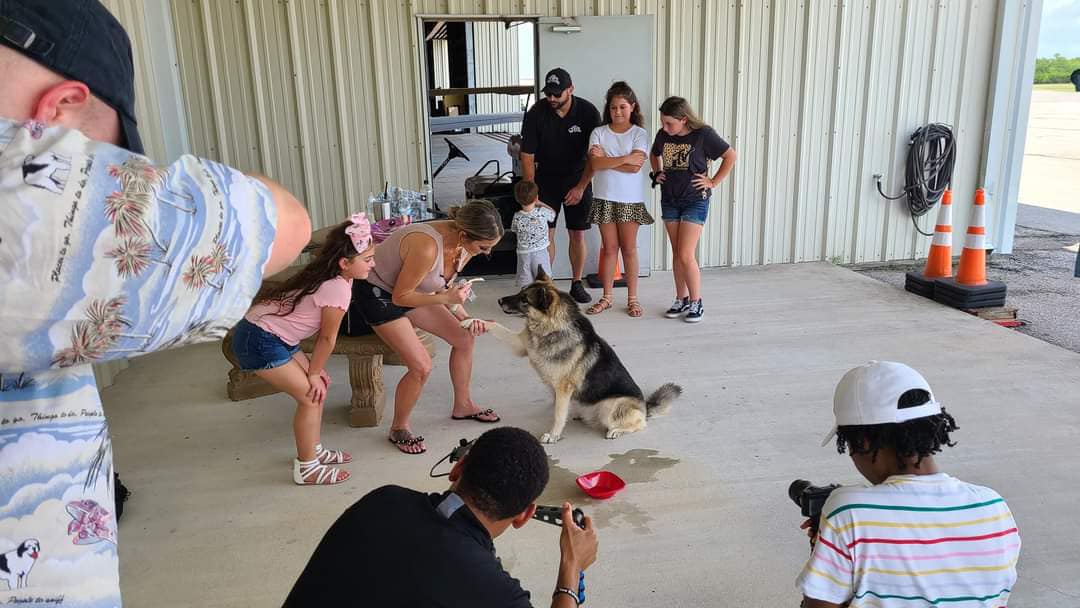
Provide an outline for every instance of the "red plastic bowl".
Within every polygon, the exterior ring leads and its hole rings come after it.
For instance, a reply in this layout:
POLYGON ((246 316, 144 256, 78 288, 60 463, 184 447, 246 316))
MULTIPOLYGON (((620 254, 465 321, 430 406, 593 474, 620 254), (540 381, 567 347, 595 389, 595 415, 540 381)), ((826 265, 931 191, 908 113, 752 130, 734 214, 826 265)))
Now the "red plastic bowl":
POLYGON ((625 487, 625 483, 620 477, 613 473, 606 471, 597 471, 578 476, 576 480, 579 487, 589 496, 595 499, 605 499, 609 498, 625 487))

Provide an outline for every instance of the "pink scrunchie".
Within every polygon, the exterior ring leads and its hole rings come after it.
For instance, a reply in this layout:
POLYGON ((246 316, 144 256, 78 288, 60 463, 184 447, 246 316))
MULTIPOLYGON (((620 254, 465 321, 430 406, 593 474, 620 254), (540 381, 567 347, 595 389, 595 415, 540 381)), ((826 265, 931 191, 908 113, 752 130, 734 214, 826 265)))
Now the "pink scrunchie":
POLYGON ((372 242, 371 230, 371 226, 364 212, 360 212, 352 215, 350 218, 351 225, 344 230, 350 238, 357 252, 360 253, 368 249, 372 242))

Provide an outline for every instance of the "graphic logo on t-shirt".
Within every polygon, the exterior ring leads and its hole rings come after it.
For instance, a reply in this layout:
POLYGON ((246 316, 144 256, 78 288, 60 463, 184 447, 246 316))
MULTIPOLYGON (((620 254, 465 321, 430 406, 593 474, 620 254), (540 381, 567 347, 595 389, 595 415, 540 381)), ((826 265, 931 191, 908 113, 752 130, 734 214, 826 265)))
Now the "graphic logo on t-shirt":
POLYGON ((568 128, 568 133, 572 134, 575 133, 581 133, 582 129, 578 125, 574 125, 568 128))
POLYGON ((691 144, 664 143, 662 156, 663 160, 663 166, 666 171, 679 170, 688 170, 689 166, 689 159, 692 148, 691 144))

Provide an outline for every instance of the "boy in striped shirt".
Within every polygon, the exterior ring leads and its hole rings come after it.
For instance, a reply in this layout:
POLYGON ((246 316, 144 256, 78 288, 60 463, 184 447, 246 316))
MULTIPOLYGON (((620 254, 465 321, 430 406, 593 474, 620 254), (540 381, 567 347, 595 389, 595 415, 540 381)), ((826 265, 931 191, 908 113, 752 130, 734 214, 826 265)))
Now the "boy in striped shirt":
POLYGON ((1011 513, 1001 496, 991 489, 970 484, 940 472, 933 456, 945 446, 953 446, 948 433, 958 430, 955 421, 935 399, 926 380, 912 368, 896 362, 872 362, 849 371, 839 382, 834 395, 835 426, 822 444, 827 445, 835 435, 838 452, 848 451, 857 470, 874 485, 870 487, 841 487, 832 492, 822 510, 819 530, 811 557, 797 580, 805 608, 827 608, 835 606, 989 608, 1005 607, 1015 580, 1021 540, 1011 513))

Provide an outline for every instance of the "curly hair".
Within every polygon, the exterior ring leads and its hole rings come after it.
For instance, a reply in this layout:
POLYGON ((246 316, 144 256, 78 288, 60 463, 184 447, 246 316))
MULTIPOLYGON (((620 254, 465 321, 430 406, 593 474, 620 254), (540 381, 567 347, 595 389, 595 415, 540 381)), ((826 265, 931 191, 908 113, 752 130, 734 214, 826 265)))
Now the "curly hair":
POLYGON ((351 221, 345 221, 329 232, 324 243, 317 251, 313 260, 294 276, 279 284, 273 284, 261 290, 254 300, 254 304, 273 302, 279 304, 279 310, 273 316, 285 316, 291 313, 302 298, 315 292, 323 282, 337 277, 341 272, 339 259, 350 259, 362 253, 356 251, 351 239, 344 231, 351 225, 351 221))
MULTIPOLYGON (((944 446, 952 447, 957 444, 951 440, 949 433, 958 430, 955 419, 943 409, 940 414, 913 419, 905 422, 873 425, 838 426, 836 444, 838 453, 842 454, 849 449, 851 454, 871 454, 871 461, 876 461, 877 454, 883 448, 894 449, 899 470, 906 470, 913 457, 917 468, 923 459, 941 451, 944 446)), ((900 397, 900 408, 923 405, 929 397, 927 392, 915 388, 900 397)))
POLYGON ((533 435, 521 429, 512 427, 501 427, 486 432, 480 436, 470 448, 463 462, 463 469, 455 491, 464 498, 468 498, 481 512, 495 521, 517 516, 539 497, 549 481, 549 467, 546 453, 533 435))

